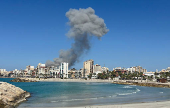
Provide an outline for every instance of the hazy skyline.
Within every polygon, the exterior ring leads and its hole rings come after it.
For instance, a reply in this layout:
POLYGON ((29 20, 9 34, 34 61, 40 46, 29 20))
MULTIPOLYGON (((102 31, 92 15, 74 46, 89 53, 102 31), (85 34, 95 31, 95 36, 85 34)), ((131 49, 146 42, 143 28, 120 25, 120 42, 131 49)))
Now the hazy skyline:
POLYGON ((93 59, 95 63, 104 66, 104 64, 111 70, 115 67, 128 67, 140 65, 141 66, 149 71, 155 71, 156 69, 160 70, 169 66, 170 66, 170 54, 169 46, 170 36, 170 10, 170 0, 156 0, 152 1, 144 0, 139 1, 131 0, 116 0, 112 1, 110 0, 106 1, 102 0, 95 1, 89 0, 80 1, 76 0, 49 0, 51 1, 43 0, 21 0, 5 0, 0 0, 0 35, 1 39, 0 46, 1 51, 0 54, 0 68, 6 68, 7 70, 20 69, 25 69, 27 65, 31 65, 36 66, 39 62, 44 63, 48 60, 52 60, 54 58, 59 56, 59 51, 62 49, 66 50, 70 49, 73 42, 73 40, 68 39, 66 36, 70 28, 67 24, 68 20, 65 15, 69 10, 71 8, 75 9, 92 7, 95 11, 95 14, 103 19, 109 29, 108 33, 102 37, 100 41, 96 39, 92 38, 90 42, 91 44, 91 50, 80 58, 79 63, 76 63, 73 67, 79 69, 83 67, 83 62, 89 59, 93 59))

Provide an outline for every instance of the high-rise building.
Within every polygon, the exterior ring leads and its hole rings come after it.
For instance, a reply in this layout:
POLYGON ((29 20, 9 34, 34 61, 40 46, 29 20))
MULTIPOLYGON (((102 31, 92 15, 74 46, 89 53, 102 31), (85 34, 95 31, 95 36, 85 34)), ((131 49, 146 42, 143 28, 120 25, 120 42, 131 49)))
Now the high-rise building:
POLYGON ((60 70, 61 73, 61 77, 64 78, 68 78, 68 63, 64 62, 61 63, 61 69, 60 67, 61 71, 60 70))
POLYGON ((84 62, 83 71, 83 77, 86 78, 87 78, 90 73, 93 73, 93 66, 94 62, 91 58, 91 60, 88 60, 84 62))

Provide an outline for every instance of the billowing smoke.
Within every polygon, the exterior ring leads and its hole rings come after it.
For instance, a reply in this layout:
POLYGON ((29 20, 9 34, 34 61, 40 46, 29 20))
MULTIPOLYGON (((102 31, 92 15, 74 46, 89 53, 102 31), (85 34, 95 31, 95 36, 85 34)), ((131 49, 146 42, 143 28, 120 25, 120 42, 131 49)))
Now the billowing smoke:
POLYGON ((69 63, 69 67, 73 66, 76 62, 79 62, 79 57, 80 59, 81 55, 88 51, 90 48, 91 47, 89 42, 90 38, 90 36, 95 36, 99 39, 109 31, 106 26, 103 19, 98 17, 99 16, 95 15, 95 11, 90 7, 86 9, 82 9, 80 8, 79 10, 75 9, 70 9, 66 14, 66 16, 69 20, 68 25, 69 23, 70 29, 68 33, 67 32, 67 37, 74 39, 74 43, 72 44, 71 49, 64 51, 66 50, 61 50, 59 56, 59 58, 54 58, 54 61, 52 61, 48 60, 46 63, 47 66, 59 66, 61 62, 67 62, 69 63))

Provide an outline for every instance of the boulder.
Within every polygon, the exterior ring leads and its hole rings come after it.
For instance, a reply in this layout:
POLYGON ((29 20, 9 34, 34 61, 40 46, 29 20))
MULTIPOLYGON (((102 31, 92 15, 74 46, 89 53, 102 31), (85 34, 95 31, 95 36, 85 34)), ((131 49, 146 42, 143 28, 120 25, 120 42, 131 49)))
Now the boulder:
POLYGON ((13 108, 18 104, 23 101, 26 100, 27 97, 30 97, 30 93, 21 89, 20 88, 8 83, 4 82, 0 82, 1 83, 0 86, 0 108, 13 108))
POLYGON ((11 82, 38 82, 35 80, 24 79, 18 78, 14 78, 16 79, 11 80, 11 82))

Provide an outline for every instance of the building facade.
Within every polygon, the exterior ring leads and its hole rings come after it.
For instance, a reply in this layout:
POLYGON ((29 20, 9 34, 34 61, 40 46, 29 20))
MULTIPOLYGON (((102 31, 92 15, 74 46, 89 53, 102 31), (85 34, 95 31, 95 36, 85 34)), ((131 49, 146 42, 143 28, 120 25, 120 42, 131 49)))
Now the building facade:
POLYGON ((108 72, 109 70, 110 69, 106 67, 102 67, 102 72, 108 72))
POLYGON ((93 73, 95 73, 99 71, 102 72, 102 68, 101 65, 95 64, 97 65, 93 65, 93 73))
POLYGON ((83 77, 86 78, 87 78, 90 73, 93 73, 93 66, 94 62, 91 58, 91 60, 88 60, 84 62, 83 69, 83 77))
POLYGON ((45 69, 45 64, 43 64, 39 63, 37 67, 38 72, 39 76, 41 74, 46 74, 45 69))
POLYGON ((75 68, 71 69, 70 69, 68 73, 68 78, 74 79, 78 79, 82 77, 82 72, 80 68, 80 70, 76 70, 75 68))
POLYGON ((63 63, 62 61, 60 70, 61 74, 61 77, 64 78, 68 78, 68 63, 64 62, 63 63))
POLYGON ((49 72, 47 73, 51 74, 49 75, 56 78, 60 78, 60 66, 56 67, 53 66, 49 67, 49 71, 48 69, 49 72))
POLYGON ((148 71, 140 66, 132 66, 134 67, 127 68, 127 70, 129 73, 140 72, 138 73, 143 72, 144 73, 145 72, 146 73, 148 71))

